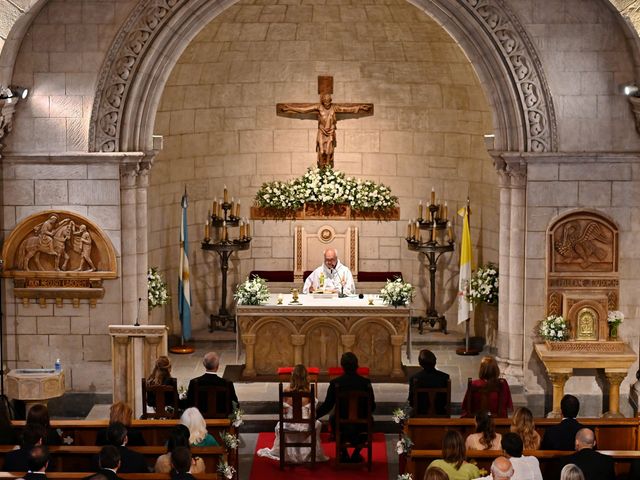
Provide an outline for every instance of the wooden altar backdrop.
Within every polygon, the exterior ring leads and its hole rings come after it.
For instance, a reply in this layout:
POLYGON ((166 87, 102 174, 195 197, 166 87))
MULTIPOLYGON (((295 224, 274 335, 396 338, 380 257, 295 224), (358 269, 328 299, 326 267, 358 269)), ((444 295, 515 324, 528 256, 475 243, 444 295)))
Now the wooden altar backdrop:
POLYGON ((279 367, 302 363, 306 365, 319 367, 322 373, 326 373, 329 367, 339 366, 341 354, 349 350, 357 355, 360 365, 369 367, 371 376, 404 377, 401 365, 401 348, 406 338, 410 312, 409 307, 394 307, 383 305, 379 298, 370 306, 366 298, 315 298, 311 295, 300 295, 300 305, 290 305, 291 295, 284 295, 282 306, 277 304, 277 295, 272 295, 267 303, 259 306, 237 305, 238 334, 246 353, 246 362, 242 377, 253 378, 259 375, 274 375, 279 367))

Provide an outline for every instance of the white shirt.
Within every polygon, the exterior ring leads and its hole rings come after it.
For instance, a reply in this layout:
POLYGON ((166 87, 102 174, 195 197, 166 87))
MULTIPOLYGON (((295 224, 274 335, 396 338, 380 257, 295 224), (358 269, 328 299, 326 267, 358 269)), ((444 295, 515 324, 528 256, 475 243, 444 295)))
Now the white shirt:
POLYGON ((320 274, 324 273, 324 289, 333 290, 340 293, 342 286, 342 281, 344 281, 344 294, 347 295, 355 294, 355 284, 350 269, 344 265, 338 260, 335 269, 330 269, 324 264, 314 270, 307 278, 304 285, 302 294, 308 294, 311 286, 317 291, 320 287, 320 274))
POLYGON ((539 464, 539 460, 533 456, 522 456, 520 457, 510 457, 509 459, 514 470, 514 474, 511 478, 511 480, 543 480, 539 464))

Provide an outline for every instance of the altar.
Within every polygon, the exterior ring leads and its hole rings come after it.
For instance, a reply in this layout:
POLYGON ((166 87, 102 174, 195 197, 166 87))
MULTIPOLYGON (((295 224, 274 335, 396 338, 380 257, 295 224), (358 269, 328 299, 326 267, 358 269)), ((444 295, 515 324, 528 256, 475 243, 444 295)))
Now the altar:
POLYGON ((320 368, 321 373, 326 373, 329 367, 339 366, 341 354, 350 350, 358 356, 360 366, 370 367, 370 376, 404 377, 401 365, 401 348, 407 336, 410 314, 410 307, 395 307, 386 305, 377 297, 318 298, 311 295, 300 295, 297 304, 292 304, 292 295, 271 295, 266 305, 238 305, 236 310, 239 339, 246 354, 245 366, 242 376, 246 378, 254 378, 260 375, 274 375, 278 367, 295 365, 300 363, 320 368), (279 296, 283 303, 277 304, 279 296))

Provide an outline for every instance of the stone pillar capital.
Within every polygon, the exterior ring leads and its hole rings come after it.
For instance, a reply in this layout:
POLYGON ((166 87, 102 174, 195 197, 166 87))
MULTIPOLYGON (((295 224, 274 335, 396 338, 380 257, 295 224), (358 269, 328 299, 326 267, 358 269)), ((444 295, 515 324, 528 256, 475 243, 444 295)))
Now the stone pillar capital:
POLYGON ((346 335, 341 335, 341 341, 346 350, 350 351, 353 346, 355 342, 355 335, 351 334, 344 334, 346 335))
POLYGON ((290 338, 291 338, 291 341, 292 345, 297 346, 301 346, 305 344, 306 335, 302 334, 292 334, 290 338))
POLYGON ((527 164, 525 158, 517 155, 509 154, 510 152, 489 151, 500 179, 500 187, 523 188, 526 186, 527 174, 527 164))

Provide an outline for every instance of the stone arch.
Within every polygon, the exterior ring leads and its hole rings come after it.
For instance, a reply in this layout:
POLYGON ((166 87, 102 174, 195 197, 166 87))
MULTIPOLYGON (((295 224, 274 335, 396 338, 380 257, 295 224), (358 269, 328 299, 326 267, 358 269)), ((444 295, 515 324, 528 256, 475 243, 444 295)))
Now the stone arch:
POLYGON ((278 317, 272 316, 274 317, 267 317, 261 318, 253 324, 250 327, 249 331, 245 332, 246 335, 255 334, 259 330, 270 323, 275 323, 287 329, 290 334, 294 334, 298 333, 292 325, 278 317))
POLYGON ((397 330, 393 324, 386 319, 379 317, 364 317, 357 320, 351 327, 349 332, 353 332, 362 326, 362 324, 369 324, 374 323, 382 326, 388 331, 389 335, 397 335, 397 330))
POLYGON ((329 326, 333 328, 342 335, 348 334, 349 333, 345 327, 345 326, 335 319, 328 317, 316 317, 304 323, 304 325, 300 328, 300 333, 306 335, 310 330, 315 328, 321 325, 325 325, 329 326))
MULTIPOLYGON (((91 151, 143 151, 152 149, 152 130, 163 86, 180 55, 200 30, 235 1, 231 0, 166 0, 158 1, 144 0, 134 10, 117 35, 107 55, 99 76, 90 124, 89 147, 91 151)), ((417 0, 412 3, 436 20, 458 43, 471 60, 483 84, 493 112, 495 129, 495 149, 505 151, 549 152, 557 150, 556 119, 550 92, 535 48, 518 19, 501 0, 417 0)))

